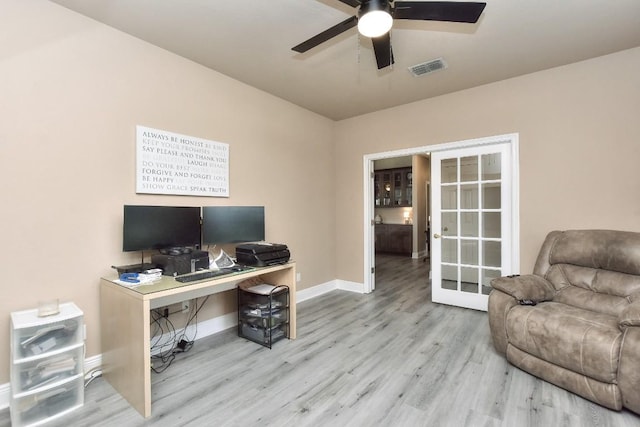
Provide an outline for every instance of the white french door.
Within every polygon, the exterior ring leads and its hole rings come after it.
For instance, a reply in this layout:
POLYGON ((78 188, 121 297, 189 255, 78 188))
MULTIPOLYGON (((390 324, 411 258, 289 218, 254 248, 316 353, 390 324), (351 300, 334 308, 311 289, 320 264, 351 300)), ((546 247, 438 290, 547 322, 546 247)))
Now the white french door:
POLYGON ((432 219, 431 230, 432 302, 447 304, 487 311, 491 279, 513 272, 512 248, 513 244, 512 165, 512 150, 508 142, 435 152, 431 154, 432 219))

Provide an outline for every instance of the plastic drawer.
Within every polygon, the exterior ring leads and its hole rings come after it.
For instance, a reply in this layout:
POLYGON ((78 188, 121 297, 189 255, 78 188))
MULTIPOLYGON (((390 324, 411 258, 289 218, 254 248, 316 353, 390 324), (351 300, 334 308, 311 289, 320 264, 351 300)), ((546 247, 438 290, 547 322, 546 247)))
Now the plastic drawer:
POLYGON ((43 318, 38 318, 35 310, 11 313, 13 329, 11 344, 15 363, 22 358, 36 357, 43 354, 73 346, 83 342, 83 314, 63 305, 60 314, 43 318))
POLYGON ((48 353, 40 357, 24 359, 20 362, 11 365, 12 393, 14 395, 34 390, 41 387, 62 382, 70 378, 83 373, 84 349, 84 344, 80 343, 68 350, 56 353, 48 353))
POLYGON ((241 336, 257 343, 268 346, 278 341, 286 336, 286 324, 281 324, 273 328, 265 328, 248 323, 242 322, 241 327, 241 336))
POLYGON ((250 324, 265 327, 273 327, 285 322, 288 322, 289 318, 288 319, 289 310, 285 308, 285 309, 268 310, 254 309, 246 307, 241 310, 241 320, 242 320, 250 324))
POLYGON ((271 302, 270 300, 270 296, 251 293, 242 290, 239 295, 239 304, 253 309, 264 310, 283 308, 288 306, 288 290, 286 287, 285 289, 276 293, 271 296, 271 302))
POLYGON ((35 426, 43 424, 61 416, 83 405, 84 397, 83 391, 84 383, 82 374, 80 374, 54 386, 41 388, 34 392, 29 392, 18 395, 14 395, 11 410, 11 415, 12 425, 17 426, 35 426))

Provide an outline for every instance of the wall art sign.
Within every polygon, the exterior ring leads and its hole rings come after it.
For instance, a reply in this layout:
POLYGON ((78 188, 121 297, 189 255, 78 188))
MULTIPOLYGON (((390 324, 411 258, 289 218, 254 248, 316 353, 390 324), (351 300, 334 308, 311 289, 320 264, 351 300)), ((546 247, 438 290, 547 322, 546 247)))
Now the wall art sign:
POLYGON ((137 171, 136 192, 146 194, 187 195, 200 196, 229 197, 229 145, 204 139, 141 126, 136 126, 137 155, 136 160, 137 171))

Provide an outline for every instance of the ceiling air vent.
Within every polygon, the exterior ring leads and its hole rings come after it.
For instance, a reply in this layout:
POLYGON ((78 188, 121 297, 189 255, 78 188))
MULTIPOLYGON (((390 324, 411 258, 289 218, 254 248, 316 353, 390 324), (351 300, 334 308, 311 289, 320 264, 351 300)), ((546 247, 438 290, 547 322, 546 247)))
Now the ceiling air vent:
POLYGON ((447 65, 441 57, 437 59, 418 64, 408 67, 408 68, 412 75, 416 77, 447 68, 447 65))

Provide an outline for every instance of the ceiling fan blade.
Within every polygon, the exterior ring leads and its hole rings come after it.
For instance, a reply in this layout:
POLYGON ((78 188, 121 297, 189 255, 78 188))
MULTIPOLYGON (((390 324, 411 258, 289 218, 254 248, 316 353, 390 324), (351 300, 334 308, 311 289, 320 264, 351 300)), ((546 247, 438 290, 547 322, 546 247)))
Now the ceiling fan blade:
POLYGON ((440 1, 430 2, 397 1, 394 3, 393 18, 397 19, 422 20, 445 21, 452 22, 473 23, 477 22, 487 3, 475 2, 438 2, 440 1))
POLYGON ((357 7, 362 3, 358 0, 338 0, 341 1, 341 2, 353 7, 357 7))
POLYGON ((307 40, 291 49, 297 52, 303 53, 336 36, 357 25, 357 17, 353 16, 307 40))
POLYGON ((371 38, 373 45, 376 59, 377 63, 378 69, 384 68, 394 63, 393 55, 391 45, 390 32, 387 33, 379 37, 371 38))

